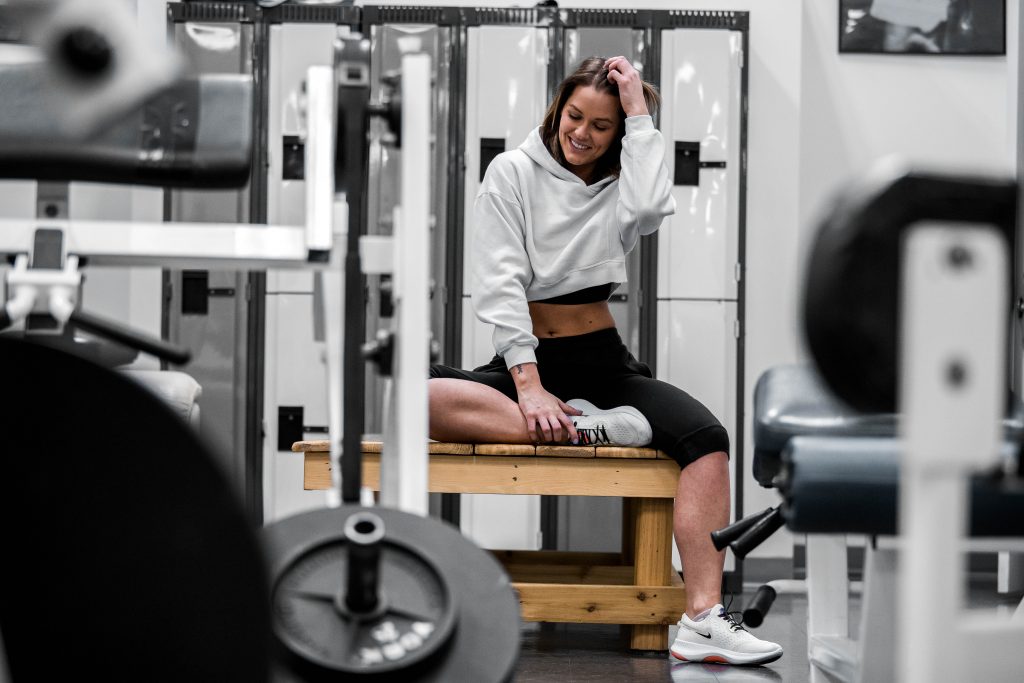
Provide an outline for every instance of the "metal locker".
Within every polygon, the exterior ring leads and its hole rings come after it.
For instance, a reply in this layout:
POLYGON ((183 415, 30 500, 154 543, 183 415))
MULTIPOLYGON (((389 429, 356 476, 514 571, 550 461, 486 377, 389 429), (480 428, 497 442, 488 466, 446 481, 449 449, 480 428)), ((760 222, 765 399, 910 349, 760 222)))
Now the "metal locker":
MULTIPOLYGON (((740 417, 742 350, 741 306, 742 249, 742 105, 743 33, 731 30, 678 28, 661 32, 661 88, 663 103, 660 124, 666 143, 666 163, 672 181, 677 212, 664 223, 658 235, 658 298, 657 377, 680 387, 705 404, 729 432, 732 448, 730 463, 733 519, 743 508, 740 500, 742 425, 740 417)), ((737 566, 731 553, 725 563, 728 572, 737 566)))
MULTIPOLYGON (((502 151, 516 148, 541 121, 548 102, 548 31, 531 26, 486 26, 468 27, 466 58, 464 214, 464 299, 466 303, 463 321, 463 367, 471 368, 488 361, 494 354, 491 338, 491 329, 478 321, 470 304, 473 205, 487 161, 502 151)), ((461 495, 461 527, 466 534, 483 547, 510 549, 537 549, 540 518, 539 496, 461 495), (499 519, 518 520, 516 524, 494 524, 499 519)))
MULTIPOLYGON (((254 519, 262 522, 262 448, 258 427, 262 400, 260 362, 261 340, 252 333, 262 324, 262 302, 249 298, 254 280, 248 273, 233 271, 173 271, 165 271, 164 333, 169 340, 192 349, 193 359, 186 369, 203 388, 201 432, 226 459, 222 464, 254 519), (187 302, 183 294, 185 288, 206 295, 187 302)), ((240 21, 204 22, 183 20, 173 24, 172 38, 189 62, 194 73, 252 74, 255 33, 254 24, 240 21)), ((252 209, 254 183, 253 179, 241 190, 211 191, 175 190, 165 194, 165 218, 172 221, 205 222, 251 222, 260 218, 252 209)), ((181 6, 178 10, 187 16, 190 6, 181 6)))
MULTIPOLYGON (((327 382, 323 342, 314 339, 313 314, 313 273, 304 270, 270 269, 267 273, 266 303, 265 380, 264 500, 265 520, 270 521, 305 510, 326 505, 325 492, 303 490, 303 454, 278 449, 281 407, 301 408, 300 439, 321 439, 327 436, 320 430, 327 426, 327 382)), ((303 85, 310 65, 333 65, 334 55, 333 43, 338 34, 349 32, 349 27, 326 23, 284 23, 270 26, 268 32, 267 165, 267 219, 270 224, 301 225, 305 222, 305 181, 301 171, 304 154, 301 110, 303 106, 303 85)))

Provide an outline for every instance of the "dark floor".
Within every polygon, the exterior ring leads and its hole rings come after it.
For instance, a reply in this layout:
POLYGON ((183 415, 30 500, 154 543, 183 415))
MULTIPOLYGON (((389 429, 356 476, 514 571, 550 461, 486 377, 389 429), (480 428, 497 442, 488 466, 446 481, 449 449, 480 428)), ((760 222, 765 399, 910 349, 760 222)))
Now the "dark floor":
MULTIPOLYGON (((652 654, 636 654, 628 651, 628 634, 619 626, 569 624, 528 624, 524 626, 521 655, 515 680, 519 683, 575 683, 585 681, 681 681, 728 682, 779 681, 799 683, 809 680, 806 625, 808 600, 803 595, 779 595, 761 627, 748 629, 758 637, 780 643, 786 651, 782 658, 766 666, 750 667, 733 667, 724 665, 678 662, 666 653, 652 654)), ((995 578, 983 577, 972 581, 969 600, 970 606, 1016 605, 1021 595, 999 596, 995 589, 995 578)), ((856 595, 851 598, 850 611, 851 633, 856 637, 860 616, 860 598, 856 595)), ((732 609, 739 611, 756 589, 756 584, 746 584, 744 595, 736 597, 732 609)))

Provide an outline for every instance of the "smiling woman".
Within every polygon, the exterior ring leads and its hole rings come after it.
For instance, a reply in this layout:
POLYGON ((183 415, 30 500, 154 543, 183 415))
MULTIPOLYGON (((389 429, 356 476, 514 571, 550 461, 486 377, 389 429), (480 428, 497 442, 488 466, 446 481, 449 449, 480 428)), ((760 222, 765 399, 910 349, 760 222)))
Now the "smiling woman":
POLYGON ((687 606, 672 653, 678 658, 745 664, 769 662, 783 654, 780 646, 757 639, 732 622, 720 605, 724 556, 710 542, 710 532, 725 526, 730 516, 729 435, 705 405, 681 389, 653 378, 650 368, 633 357, 620 338, 607 302, 615 287, 626 281, 626 257, 642 236, 654 233, 675 209, 662 135, 651 118, 660 98, 625 57, 587 58, 560 84, 542 122, 517 149, 498 154, 488 166, 475 201, 473 213, 472 302, 479 320, 494 327, 495 356, 488 364, 471 371, 433 365, 429 384, 430 437, 439 441, 481 443, 561 443, 632 446, 653 445, 680 464, 673 532, 686 570, 687 606))

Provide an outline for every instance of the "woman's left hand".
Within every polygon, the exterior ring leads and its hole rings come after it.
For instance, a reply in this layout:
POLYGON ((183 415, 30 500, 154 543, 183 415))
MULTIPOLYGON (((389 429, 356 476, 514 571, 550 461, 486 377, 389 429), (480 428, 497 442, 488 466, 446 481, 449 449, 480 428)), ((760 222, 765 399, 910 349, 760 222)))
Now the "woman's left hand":
POLYGON ((639 73, 625 57, 617 56, 605 60, 605 66, 608 70, 608 80, 617 86, 622 107, 627 117, 631 116, 650 115, 643 94, 642 80, 639 73))

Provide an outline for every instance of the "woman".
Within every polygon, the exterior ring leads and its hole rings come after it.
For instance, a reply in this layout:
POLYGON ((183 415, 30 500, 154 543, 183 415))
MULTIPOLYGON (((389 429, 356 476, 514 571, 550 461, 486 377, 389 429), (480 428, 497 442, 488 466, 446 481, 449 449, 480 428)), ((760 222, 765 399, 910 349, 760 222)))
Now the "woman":
POLYGON ((688 605, 671 651, 679 659, 747 664, 770 662, 783 654, 780 646, 757 639, 732 621, 720 604, 724 553, 714 550, 709 533, 729 523, 728 434, 702 404, 681 390, 653 378, 649 368, 632 357, 619 338, 607 301, 614 288, 626 280, 625 257, 641 236, 654 232, 675 207, 664 159, 664 142, 650 115, 659 98, 628 61, 621 57, 586 59, 561 85, 542 122, 519 148, 499 155, 489 166, 474 205, 473 304, 480 320, 493 325, 496 355, 490 363, 471 372, 440 366, 432 367, 430 385, 430 437, 443 441, 529 443, 534 442, 652 444, 674 458, 681 466, 674 516, 674 534, 685 570, 688 605), (594 405, 619 407, 601 411, 594 405))

